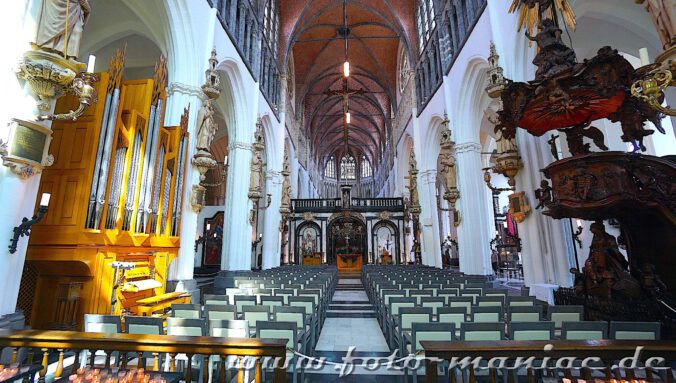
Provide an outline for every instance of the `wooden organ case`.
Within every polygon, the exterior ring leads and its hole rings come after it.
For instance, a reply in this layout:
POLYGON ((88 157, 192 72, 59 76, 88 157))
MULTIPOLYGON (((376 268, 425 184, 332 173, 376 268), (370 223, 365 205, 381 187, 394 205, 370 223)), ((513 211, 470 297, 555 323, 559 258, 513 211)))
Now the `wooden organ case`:
MULTIPOLYGON (((177 257, 179 246, 179 232, 188 147, 188 109, 183 114, 180 126, 164 127, 163 120, 166 102, 166 59, 161 56, 153 79, 122 81, 125 54, 119 50, 112 59, 108 73, 101 73, 97 84, 98 102, 76 121, 54 122, 51 152, 55 158, 53 166, 45 168, 39 191, 51 193, 53 203, 45 218, 33 228, 27 252, 26 266, 32 269, 33 280, 22 279, 22 296, 29 297, 23 304, 32 328, 82 328, 84 313, 132 315, 164 315, 164 309, 175 303, 188 303, 191 297, 184 293, 165 293, 169 264, 177 257), (62 300, 53 286, 66 286, 72 298, 74 286, 79 286, 77 305, 70 300, 67 308, 59 307, 62 300), (134 268, 118 271, 116 279, 114 262, 130 262, 134 268), (72 323, 63 323, 63 318, 68 318, 72 323)), ((76 97, 68 96, 60 99, 56 107, 57 112, 69 111, 77 105, 76 97)))

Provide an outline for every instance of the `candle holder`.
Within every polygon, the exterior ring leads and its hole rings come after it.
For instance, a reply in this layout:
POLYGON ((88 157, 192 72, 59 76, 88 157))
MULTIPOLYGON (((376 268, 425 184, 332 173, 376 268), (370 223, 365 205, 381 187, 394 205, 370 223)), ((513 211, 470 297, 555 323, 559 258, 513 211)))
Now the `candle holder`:
POLYGON ((18 66, 17 77, 26 81, 32 91, 37 97, 37 105, 39 112, 44 113, 37 116, 37 120, 77 120, 86 110, 90 106, 97 101, 96 90, 91 86, 99 79, 94 73, 84 72, 85 64, 66 58, 54 53, 38 50, 32 50, 25 53, 18 66), (79 107, 65 114, 54 114, 48 113, 52 102, 68 92, 73 92, 79 99, 79 107))
POLYGON ((38 208, 37 215, 34 215, 30 220, 26 217, 23 218, 21 224, 13 228, 13 236, 10 241, 9 249, 9 253, 13 254, 17 251, 17 247, 20 237, 26 236, 30 236, 31 227, 35 224, 39 222, 46 214, 48 210, 48 206, 50 197, 50 194, 44 193, 39 207, 38 208))

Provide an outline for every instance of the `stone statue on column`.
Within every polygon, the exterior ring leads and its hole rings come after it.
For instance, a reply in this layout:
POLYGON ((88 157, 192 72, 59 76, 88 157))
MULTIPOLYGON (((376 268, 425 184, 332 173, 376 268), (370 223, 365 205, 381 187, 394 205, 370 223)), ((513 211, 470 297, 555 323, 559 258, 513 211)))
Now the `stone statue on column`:
POLYGON ((33 43, 34 47, 52 53, 59 53, 68 58, 77 58, 83 33, 84 27, 89 17, 91 10, 88 0, 42 0, 40 15, 37 21, 37 25, 35 37, 33 43))
MULTIPOLYGON (((204 93, 203 102, 197 117, 196 150, 191 163, 197 168, 200 173, 200 184, 193 186, 193 191, 195 195, 200 195, 204 197, 206 189, 203 183, 206 179, 206 174, 209 170, 214 169, 219 165, 210 151, 210 147, 217 130, 219 128, 214 118, 215 112, 212 101, 218 98, 220 94, 220 81, 216 70, 217 58, 216 50, 212 49, 209 65, 205 73, 205 82, 201 88, 204 93)), ((193 209, 198 212, 202 209, 204 202, 203 197, 201 201, 195 201, 192 205, 193 209)))
POLYGON ((497 101, 497 106, 487 108, 484 114, 488 121, 496 126, 494 130, 497 149, 497 156, 493 171, 503 175, 508 178, 508 184, 515 189, 515 177, 518 173, 519 169, 523 166, 521 160, 515 138, 506 137, 499 122, 499 113, 503 108, 501 96, 507 82, 503 74, 503 68, 499 66, 499 56, 493 41, 490 44, 490 54, 488 59, 490 66, 488 73, 488 85, 485 90, 489 96, 497 101))
POLYGON ((250 184, 249 190, 251 194, 253 192, 260 194, 262 190, 262 185, 261 180, 262 176, 263 164, 261 152, 257 151, 253 155, 251 163, 250 184))
POLYGON ((457 175, 456 162, 453 151, 454 151, 454 143, 451 138, 451 132, 448 128, 448 119, 446 118, 444 122, 445 128, 442 130, 440 142, 441 149, 439 157, 440 169, 445 189, 444 197, 454 209, 457 200, 460 196, 457 185, 457 175))
POLYGON ((210 146, 218 127, 214 119, 215 112, 209 98, 203 102, 203 104, 198 114, 198 125, 196 147, 198 150, 202 150, 208 152, 210 151, 210 146))

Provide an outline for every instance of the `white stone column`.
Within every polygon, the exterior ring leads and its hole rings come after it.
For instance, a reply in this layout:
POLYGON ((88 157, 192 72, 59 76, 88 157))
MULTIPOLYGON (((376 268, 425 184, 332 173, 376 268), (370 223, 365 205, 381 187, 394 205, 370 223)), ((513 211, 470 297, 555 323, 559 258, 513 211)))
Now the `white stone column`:
POLYGON ((266 190, 271 196, 271 203, 265 212, 263 228, 262 249, 262 265, 263 269, 268 269, 280 266, 280 238, 281 234, 279 230, 281 219, 281 215, 279 211, 281 204, 281 198, 283 177, 279 172, 268 170, 266 177, 266 190))
POLYGON ((441 244, 439 236, 439 223, 436 202, 436 179, 437 171, 433 169, 418 172, 418 186, 421 208, 420 220, 422 261, 425 265, 437 267, 441 267, 441 244))
MULTIPOLYGON (((0 316, 15 312, 29 237, 21 237, 17 245, 17 251, 11 255, 8 250, 9 241, 13 236, 13 228, 19 225, 23 217, 31 218, 34 214, 41 175, 37 174, 27 178, 22 178, 13 172, 0 160, 0 246, 0 316)), ((26 84, 18 79, 16 73, 17 64, 23 53, 28 47, 28 42, 33 36, 40 5, 26 0, 3 3, 3 10, 0 14, 0 21, 5 31, 12 31, 11 37, 5 36, 6 42, 3 46, 3 57, 0 61, 0 87, 2 94, 2 103, 0 103, 0 140, 7 143, 9 131, 7 126, 11 118, 23 119, 51 128, 51 122, 37 122, 33 121, 38 112, 35 100, 26 84)), ((53 209, 57 201, 52 200, 49 209, 53 209)))
MULTIPOLYGON (((31 218, 34 212, 40 179, 40 174, 27 179, 22 179, 5 166, 0 166, 0 202, 3 206, 0 210, 0 236, 4 244, 0 247, 0 316, 16 312, 16 306, 29 237, 21 237, 18 242, 17 251, 11 255, 8 250, 9 239, 13 237, 13 227, 19 225, 23 217, 31 218)), ((53 208, 56 201, 52 201, 50 208, 53 208)))
POLYGON ((188 129, 190 140, 188 148, 186 171, 183 184, 183 191, 180 228, 179 234, 181 245, 178 252, 178 257, 171 263, 169 271, 168 286, 170 290, 198 293, 194 279, 195 256, 194 243, 197 236, 198 222, 198 213, 193 210, 191 203, 192 186, 200 182, 199 173, 195 167, 189 164, 195 152, 197 123, 197 115, 202 103, 201 97, 203 93, 199 86, 173 82, 168 87, 167 107, 165 113, 164 126, 176 126, 180 124, 180 119, 186 107, 190 106, 188 129))
POLYGON ((221 263, 221 270, 251 270, 251 261, 252 227, 249 221, 249 214, 253 204, 248 198, 250 169, 252 156, 252 144, 241 142, 230 142, 228 152, 229 169, 227 179, 228 187, 226 191, 224 218, 224 233, 221 263))
POLYGON ((522 240, 522 247, 521 258, 524 270, 524 277, 527 285, 537 284, 570 286, 572 282, 572 276, 569 271, 574 264, 570 239, 565 238, 566 233, 570 235, 567 220, 555 220, 542 214, 540 210, 534 210, 537 202, 533 191, 540 187, 540 182, 545 176, 539 171, 554 160, 546 143, 547 135, 537 138, 518 128, 517 133, 517 140, 524 167, 516 177, 517 190, 524 191, 533 210, 523 223, 518 224, 519 235, 522 240))
POLYGON ((481 161, 481 145, 475 142, 457 143, 455 147, 456 154, 458 187, 460 194, 460 198, 456 204, 456 208, 460 211, 460 225, 458 229, 458 239, 460 271, 470 275, 492 275, 492 270, 489 245, 493 225, 489 220, 489 213, 488 208, 491 204, 487 199, 481 161))

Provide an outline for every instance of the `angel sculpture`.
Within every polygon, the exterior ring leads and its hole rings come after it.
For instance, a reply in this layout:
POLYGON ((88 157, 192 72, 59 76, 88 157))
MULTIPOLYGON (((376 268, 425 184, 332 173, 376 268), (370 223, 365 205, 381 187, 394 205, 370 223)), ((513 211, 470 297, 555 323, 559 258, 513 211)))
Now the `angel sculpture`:
POLYGON ((575 14, 569 0, 513 0, 509 10, 510 13, 519 12, 519 16, 518 31, 525 27, 527 34, 533 35, 536 26, 540 24, 545 18, 555 19, 555 12, 558 10, 562 15, 567 26, 574 31, 576 27, 575 14))

